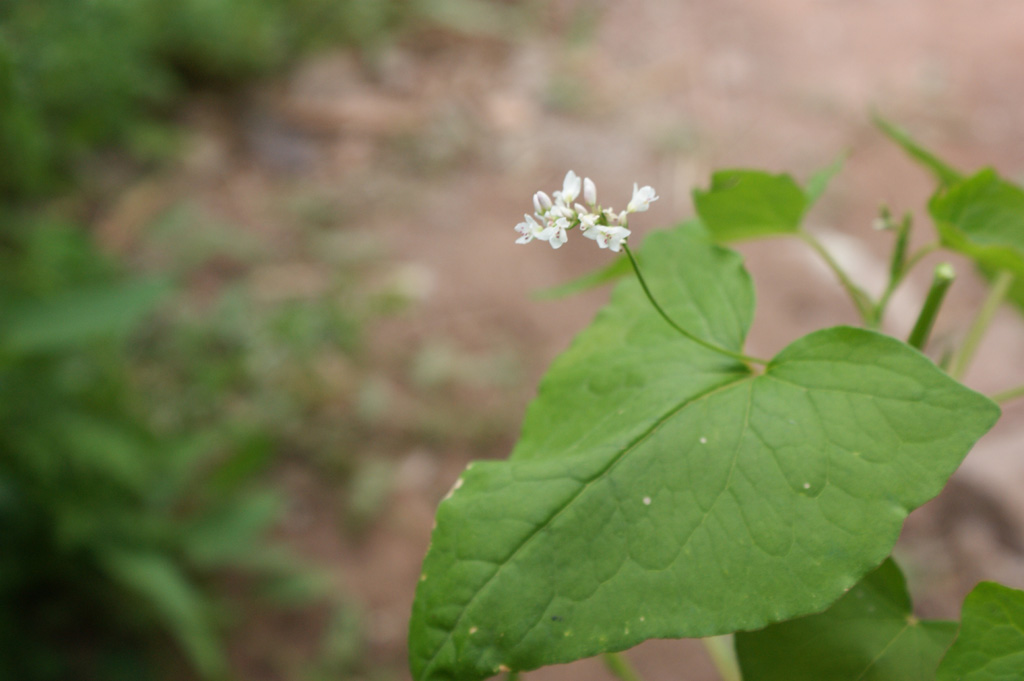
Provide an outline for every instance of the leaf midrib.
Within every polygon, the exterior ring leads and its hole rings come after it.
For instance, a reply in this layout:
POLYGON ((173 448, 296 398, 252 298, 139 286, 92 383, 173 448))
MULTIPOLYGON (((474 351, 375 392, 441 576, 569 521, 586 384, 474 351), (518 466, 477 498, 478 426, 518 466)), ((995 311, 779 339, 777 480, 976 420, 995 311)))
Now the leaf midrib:
POLYGON ((514 561, 515 557, 545 529, 561 515, 593 484, 605 476, 632 451, 659 430, 667 421, 686 408, 725 390, 738 386, 745 382, 753 382, 761 376, 753 374, 747 374, 713 387, 695 396, 688 398, 670 409, 653 423, 648 429, 639 435, 619 452, 610 458, 609 462, 588 480, 543 522, 538 525, 516 548, 464 605, 461 612, 444 639, 437 647, 424 667, 423 679, 428 679, 435 663, 442 650, 448 645, 466 614, 477 599, 499 575, 504 567, 514 561))

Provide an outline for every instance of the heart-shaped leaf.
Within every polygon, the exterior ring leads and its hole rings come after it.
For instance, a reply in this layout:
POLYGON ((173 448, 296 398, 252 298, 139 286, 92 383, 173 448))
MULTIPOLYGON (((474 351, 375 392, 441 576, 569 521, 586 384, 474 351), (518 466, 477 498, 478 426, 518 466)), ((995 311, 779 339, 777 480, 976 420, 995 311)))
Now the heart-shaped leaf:
MULTIPOLYGON (((756 170, 727 170, 713 173, 709 190, 694 189, 693 199, 697 215, 718 242, 722 242, 798 232, 804 213, 812 201, 802 188, 787 174, 776 175, 756 170)), ((826 175, 818 182, 827 182, 826 175)))
POLYGON ((914 617, 903 576, 894 562, 887 560, 823 613, 773 625, 761 631, 737 634, 736 639, 737 655, 746 681, 934 681, 937 666, 956 634, 957 623, 941 621, 921 621, 914 617))
POLYGON ((965 599, 962 611, 962 623, 958 637, 939 667, 937 678, 941 681, 1019 681, 1024 675, 1024 592, 989 582, 985 582, 978 585, 965 599))
MULTIPOLYGON (((471 464, 440 509, 415 601, 410 631, 411 663, 415 679, 480 679, 504 669, 524 670, 629 647, 649 638, 699 637, 752 628, 824 609, 889 554, 907 512, 935 495, 972 445, 998 418, 997 406, 942 374, 925 356, 894 339, 860 329, 838 328, 813 333, 784 349, 761 375, 678 334, 652 310, 635 280, 620 282, 610 303, 551 368, 526 416, 521 440, 509 461, 471 464)), ((753 288, 737 254, 713 245, 695 225, 650 236, 641 255, 650 287, 670 316, 694 334, 732 350, 740 350, 753 313, 753 288)))
POLYGON ((1024 189, 1002 179, 992 169, 986 169, 964 180, 952 184, 938 192, 929 202, 929 209, 944 245, 968 255, 981 265, 1002 270, 1010 270, 1018 276, 1024 276, 1024 189))

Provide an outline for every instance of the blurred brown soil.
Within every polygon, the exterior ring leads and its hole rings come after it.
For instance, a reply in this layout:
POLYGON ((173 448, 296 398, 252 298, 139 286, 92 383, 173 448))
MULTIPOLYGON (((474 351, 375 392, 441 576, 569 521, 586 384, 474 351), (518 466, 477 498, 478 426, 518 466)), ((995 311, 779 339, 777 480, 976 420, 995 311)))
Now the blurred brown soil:
MULTIPOLYGON (((447 395, 464 420, 484 412, 500 426, 490 439, 457 438, 422 444, 395 439, 397 450, 380 452, 396 465, 392 491, 375 520, 358 536, 339 528, 336 491, 307 466, 285 466, 280 481, 295 501, 285 532, 302 553, 331 568, 339 587, 364 608, 369 653, 388 678, 405 678, 405 627, 436 504, 469 459, 505 455, 541 372, 608 296, 604 289, 563 300, 538 302, 530 295, 608 263, 608 255, 579 239, 556 252, 542 244, 515 246, 513 230, 536 190, 557 188, 567 168, 594 178, 603 201, 625 204, 634 181, 655 186, 662 198, 633 223, 638 236, 691 215, 690 189, 706 184, 712 168, 751 167, 790 172, 799 180, 848 151, 845 168, 810 217, 810 225, 857 275, 878 289, 888 240, 869 226, 881 203, 918 216, 918 242, 926 239, 929 178, 870 125, 873 110, 897 122, 953 163, 968 170, 990 163, 1012 178, 1024 175, 1024 40, 1024 5, 1014 0, 766 0, 762 2, 629 0, 620 2, 559 2, 544 10, 539 28, 502 39, 436 30, 390 46, 373 61, 338 52, 315 57, 281 81, 250 94, 240 119, 199 101, 192 110, 193 150, 168 192, 201 202, 207 210, 284 243, 293 238, 269 218, 268 201, 301 190, 344 206, 343 232, 353 245, 378 243, 417 301, 409 311, 374 324, 369 362, 405 362, 413 350, 440 338, 467 354, 512 349, 523 367, 516 383, 457 389, 447 395)), ((993 578, 1024 587, 1023 405, 1007 406, 1002 424, 974 450, 949 492, 913 515, 899 549, 925 615, 955 616, 964 593, 979 579, 993 578)), ((760 303, 748 349, 763 357, 814 328, 855 321, 852 308, 828 274, 799 243, 772 241, 740 246, 757 283, 760 303)), ((988 393, 1024 381, 1024 328, 1018 315, 1007 309, 998 319, 967 382, 988 393)), ((712 679, 714 674, 697 642, 650 642, 629 654, 648 679, 712 679)), ((977 306, 982 288, 968 266, 955 260, 960 277, 937 327, 937 340, 958 332, 977 306)), ((923 266, 894 300, 890 332, 905 334, 924 293, 931 266, 923 266)), ((147 198, 160 206, 161 192, 146 184, 108 221, 113 240, 142 215, 147 198)), ((611 678, 596 661, 530 673, 530 679, 611 678)), ((259 649, 240 654, 244 679, 287 678, 264 662, 259 649)))

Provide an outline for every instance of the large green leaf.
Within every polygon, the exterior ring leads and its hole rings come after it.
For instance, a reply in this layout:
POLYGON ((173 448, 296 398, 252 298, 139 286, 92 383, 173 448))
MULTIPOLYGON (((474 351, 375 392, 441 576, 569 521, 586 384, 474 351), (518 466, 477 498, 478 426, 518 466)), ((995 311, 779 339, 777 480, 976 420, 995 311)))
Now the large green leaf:
MULTIPOLYGON (((888 555, 908 511, 935 495, 972 445, 999 417, 996 405, 951 380, 920 353, 891 338, 860 329, 838 328, 813 333, 784 349, 761 376, 682 337, 652 311, 635 280, 618 285, 611 303, 554 363, 526 417, 521 440, 508 462, 478 462, 467 469, 441 507, 414 605, 410 634, 411 663, 415 679, 480 679, 506 668, 525 670, 631 646, 649 638, 696 637, 754 628, 824 609, 888 555)), ((737 254, 709 244, 707 235, 692 226, 650 236, 642 253, 650 287, 672 317, 695 334, 739 351, 752 316, 753 288, 737 254)))
POLYGON ((940 665, 938 672, 938 681, 1020 681, 1024 676, 1024 592, 989 582, 985 582, 978 585, 966 598, 963 606, 961 629, 957 639, 940 665))
MULTIPOLYGON (((722 242, 798 232, 804 214, 811 200, 801 187, 787 174, 774 175, 763 171, 749 170, 727 170, 713 173, 709 190, 694 189, 693 196, 696 211, 701 221, 718 241, 722 242)), ((827 183, 827 177, 818 181, 827 183)))
POLYGON ((944 245, 968 255, 985 267, 1011 270, 1019 276, 1024 276, 1024 189, 1002 179, 992 169, 986 169, 964 180, 950 185, 936 194, 929 203, 929 209, 944 245))
POLYGON ((913 616, 904 578, 894 561, 888 560, 823 613, 773 625, 764 630, 736 635, 736 648, 745 681, 934 681, 936 668, 956 633, 956 622, 922 621, 913 616))

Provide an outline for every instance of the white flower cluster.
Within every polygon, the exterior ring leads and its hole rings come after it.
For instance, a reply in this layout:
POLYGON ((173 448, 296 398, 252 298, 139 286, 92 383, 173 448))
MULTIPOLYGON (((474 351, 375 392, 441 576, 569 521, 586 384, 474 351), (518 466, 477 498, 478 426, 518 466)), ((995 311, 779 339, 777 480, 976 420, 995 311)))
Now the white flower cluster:
POLYGON ((617 253, 631 232, 627 227, 629 213, 646 211, 652 202, 658 199, 653 188, 649 186, 639 187, 635 183, 632 197, 624 211, 617 213, 607 208, 602 209, 597 203, 596 188, 590 178, 581 179, 571 169, 565 176, 562 190, 553 192, 553 197, 540 190, 533 197, 535 215, 525 215, 525 221, 516 226, 516 231, 522 235, 515 242, 523 245, 535 239, 548 242, 555 250, 567 241, 567 231, 579 227, 585 237, 595 240, 601 249, 608 248, 617 253), (581 193, 587 207, 576 202, 581 193))

